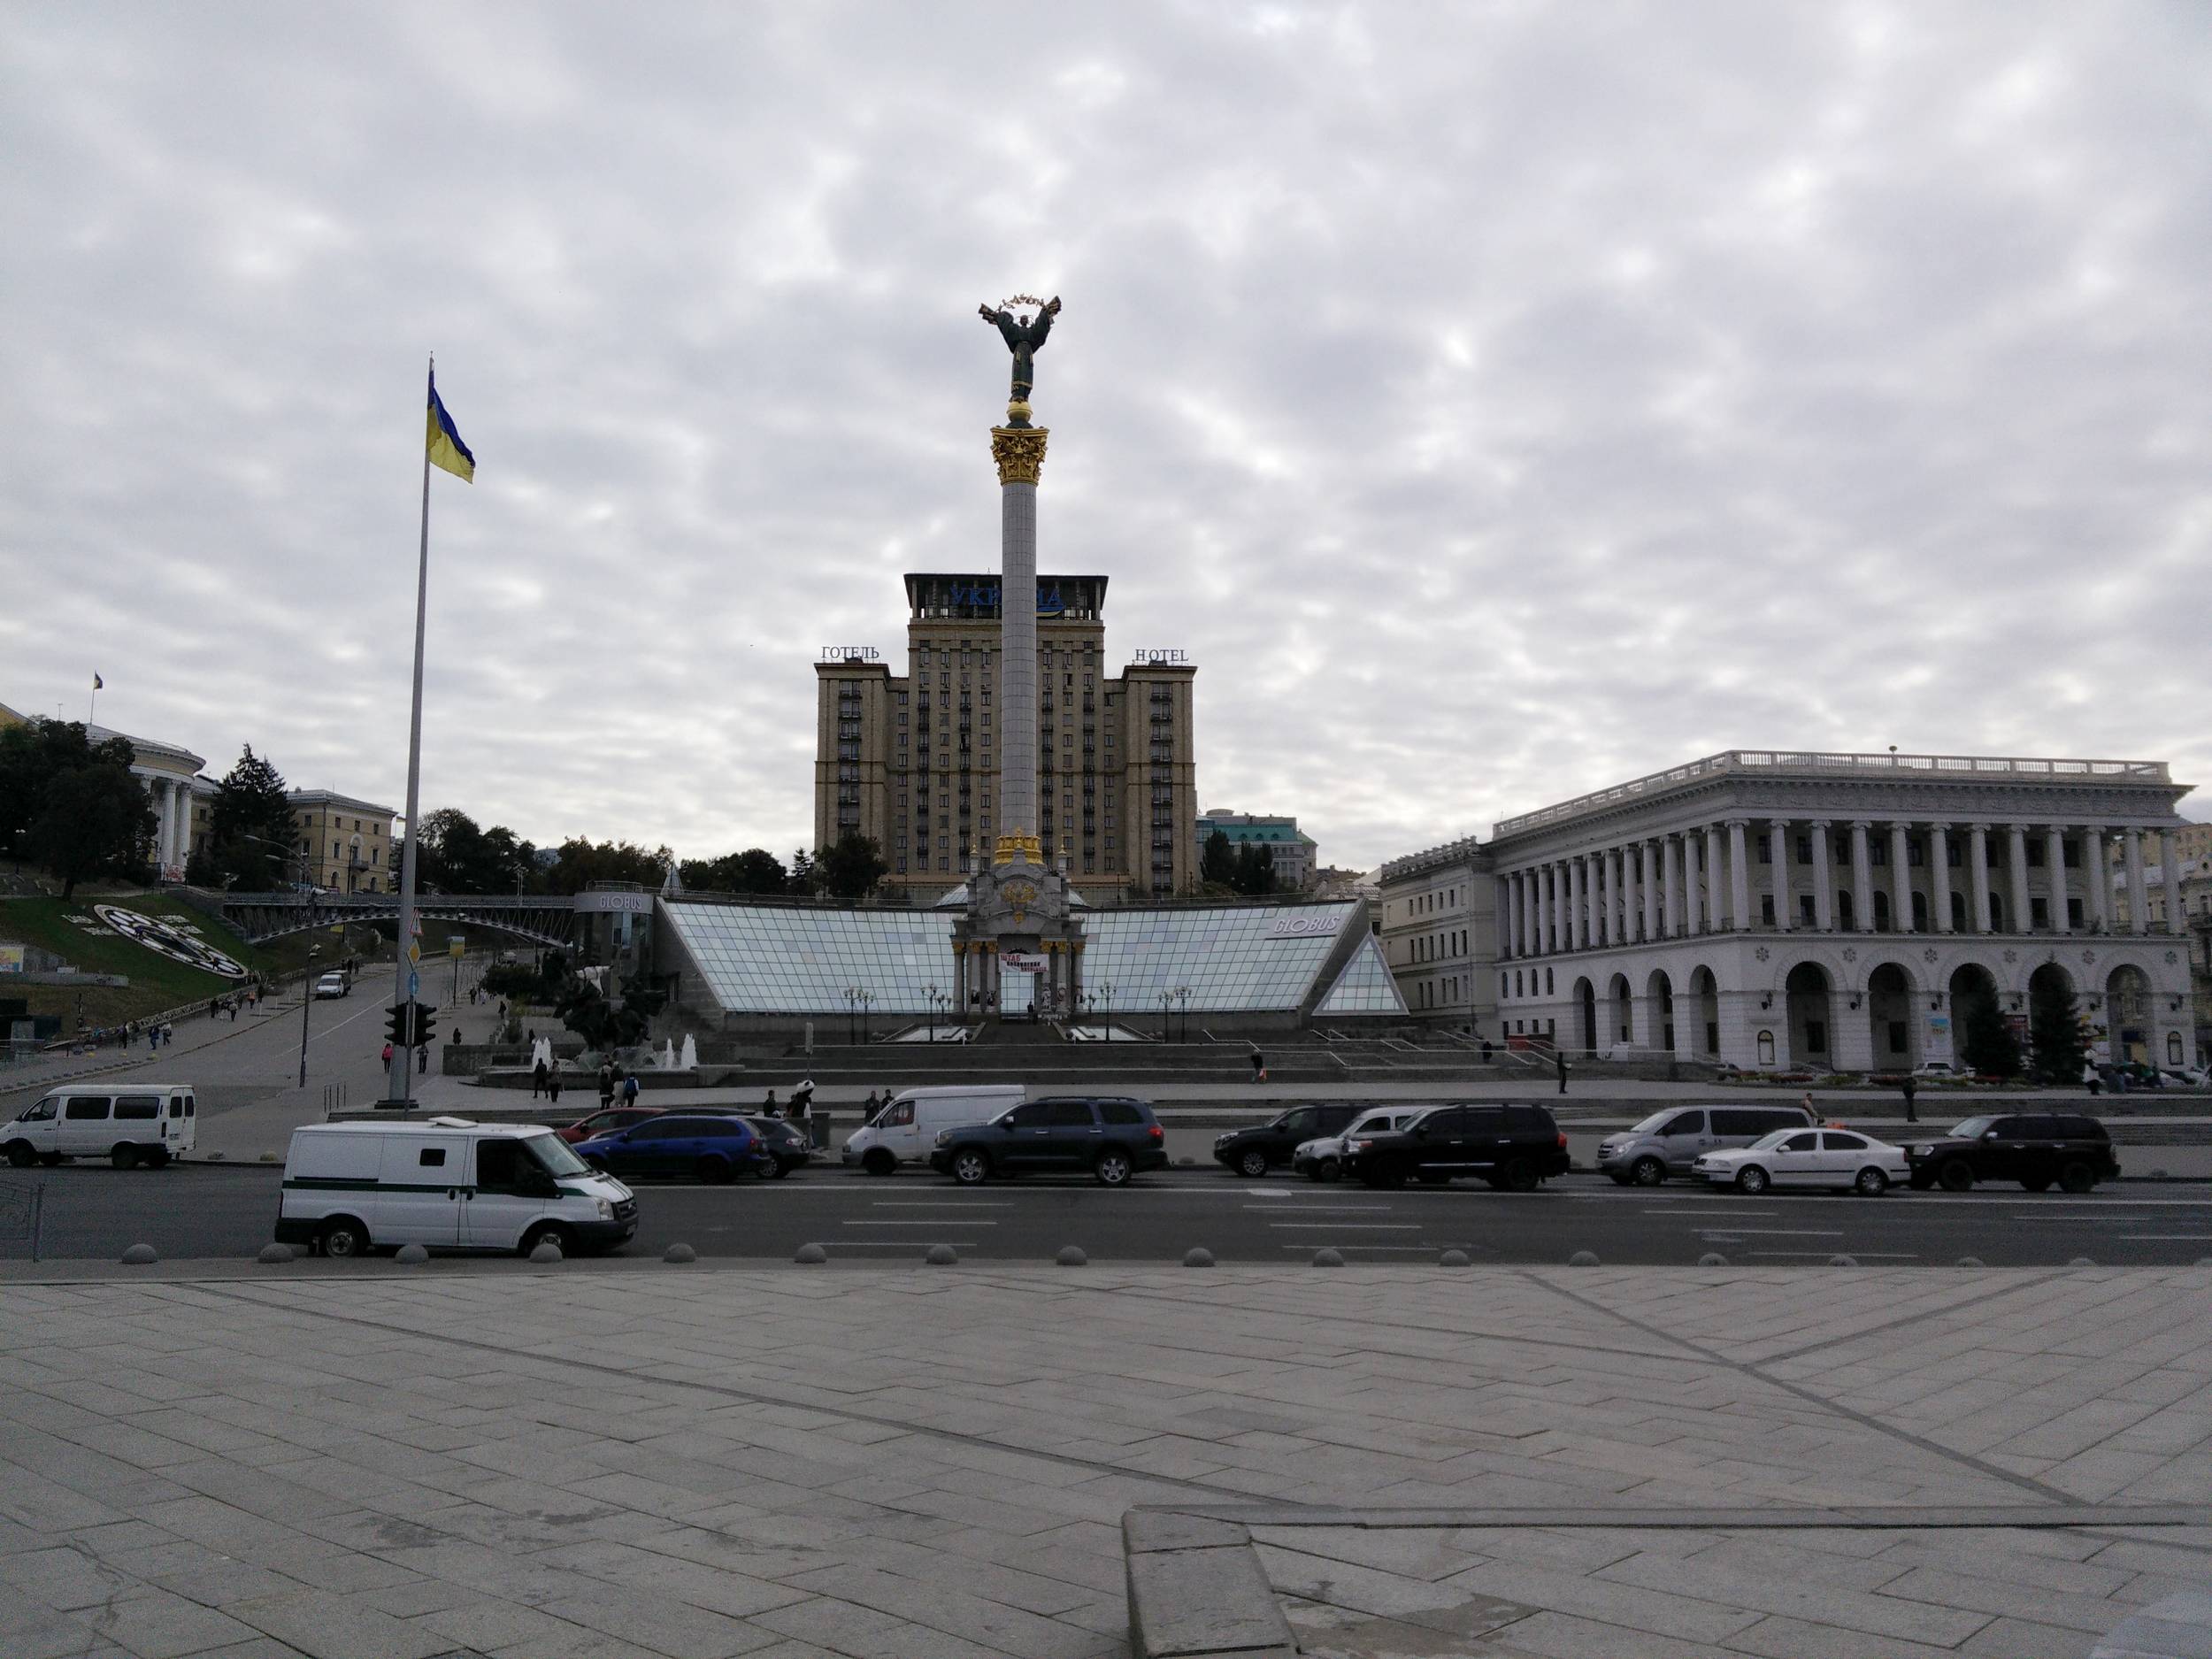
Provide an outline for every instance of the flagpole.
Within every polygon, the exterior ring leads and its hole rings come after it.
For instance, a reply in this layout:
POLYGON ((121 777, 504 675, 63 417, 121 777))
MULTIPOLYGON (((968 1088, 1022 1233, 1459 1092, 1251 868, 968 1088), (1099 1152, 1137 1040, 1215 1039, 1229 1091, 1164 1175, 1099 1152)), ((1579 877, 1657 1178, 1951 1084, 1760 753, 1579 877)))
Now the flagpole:
MULTIPOLYGON (((426 600, 427 524, 430 483, 429 444, 425 436, 409 754, 405 805, 407 832, 403 849, 402 881, 396 956, 395 1003, 409 1002, 408 980, 411 967, 407 954, 414 938, 419 825, 419 801, 426 600)), ((410 1080, 412 1058, 405 1045, 395 1043, 388 1079, 388 1101, 403 1105, 411 1099, 410 1080)), ((428 388, 434 384, 434 355, 430 358, 425 409, 429 407, 428 388)))

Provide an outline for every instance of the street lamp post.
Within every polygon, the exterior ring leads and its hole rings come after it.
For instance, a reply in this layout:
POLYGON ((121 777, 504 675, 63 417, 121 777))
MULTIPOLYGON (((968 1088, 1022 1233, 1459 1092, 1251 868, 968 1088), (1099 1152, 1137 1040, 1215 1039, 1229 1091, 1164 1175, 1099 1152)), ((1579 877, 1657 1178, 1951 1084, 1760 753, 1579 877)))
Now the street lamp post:
POLYGON ((1179 1009, 1182 1017, 1182 1040, 1187 1045, 1188 1041, 1187 1010, 1187 1002, 1190 993, 1189 987, 1178 987, 1175 992, 1179 1009))
POLYGON ((1113 1039, 1111 1003, 1115 987, 1110 981, 1102 981, 1097 988, 1105 1010, 1105 1041, 1110 1043, 1113 1039))
POLYGON ((848 1037, 849 1046, 853 1046, 856 1043, 855 1018, 858 995, 856 988, 848 987, 844 994, 848 1005, 848 1037))
POLYGON ((862 987, 859 994, 861 1035, 862 1045, 865 1046, 870 1040, 869 1019, 869 1010, 876 998, 872 990, 862 987))
POLYGON ((1168 990, 1164 990, 1158 994, 1163 1008, 1162 1041, 1165 1043, 1173 1041, 1170 1023, 1170 1008, 1173 994, 1168 990))
POLYGON ((933 1046, 935 1039, 934 1025, 940 995, 938 987, 933 983, 925 987, 929 1007, 929 1040, 933 1046))
POLYGON ((299 1086, 303 1089, 306 1084, 307 1054, 309 1037, 309 1009, 312 997, 313 970, 311 964, 319 954, 319 946, 311 945, 308 951, 310 965, 303 979, 302 998, 303 1013, 298 1079, 299 1086))

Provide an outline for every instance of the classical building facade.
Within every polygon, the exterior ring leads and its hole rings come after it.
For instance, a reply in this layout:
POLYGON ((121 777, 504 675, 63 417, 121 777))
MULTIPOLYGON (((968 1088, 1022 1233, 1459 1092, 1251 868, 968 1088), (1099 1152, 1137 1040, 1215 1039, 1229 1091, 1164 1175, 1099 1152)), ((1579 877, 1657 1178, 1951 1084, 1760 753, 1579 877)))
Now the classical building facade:
POLYGON ((1299 829, 1295 816, 1248 814, 1216 808, 1202 815, 1196 823, 1194 856, 1202 864, 1205 845, 1215 833, 1223 833, 1233 851, 1246 843, 1268 849, 1279 888, 1288 891, 1304 891, 1313 887, 1318 865, 1317 842, 1299 829))
POLYGON ((391 891, 396 810, 328 791, 293 791, 287 793, 309 882, 343 893, 391 891))
POLYGON ((1486 851, 1473 837, 1385 864, 1380 872, 1380 918, 1378 929, 1383 949, 1409 1012, 1432 1022, 1484 1035, 1496 1035, 1498 1004, 1494 976, 1495 890, 1486 851))
MULTIPOLYGON (((2196 1049, 2178 860, 2154 871, 2144 857, 2145 835, 2179 826, 2173 806, 2190 787, 2173 782, 2163 762, 1730 751, 1499 823, 1469 865, 1494 884, 1491 934, 1471 920, 1477 963, 1494 977, 1500 1035, 1584 1051, 1670 1054, 1763 1069, 1886 1070, 1959 1057, 1961 1004, 1988 999, 2022 1034, 2038 996, 2071 994, 2100 1056, 2193 1064, 2196 1049)), ((1422 873, 1417 858, 1386 866, 1386 908, 1422 873)))
MULTIPOLYGON (((908 574, 908 673, 898 676, 868 648, 828 648, 815 665, 818 689, 814 842, 824 848, 851 829, 874 839, 890 869, 884 887, 926 904, 964 882, 995 836, 1002 718, 998 576, 908 574)), ((1037 831, 1044 852, 1089 903, 1106 904, 1187 892, 1195 882, 1195 854, 1187 828, 1196 815, 1193 716, 1194 667, 1178 653, 1146 652, 1116 670, 1107 660, 1103 618, 1106 577, 1039 575, 1037 579, 1037 831)))

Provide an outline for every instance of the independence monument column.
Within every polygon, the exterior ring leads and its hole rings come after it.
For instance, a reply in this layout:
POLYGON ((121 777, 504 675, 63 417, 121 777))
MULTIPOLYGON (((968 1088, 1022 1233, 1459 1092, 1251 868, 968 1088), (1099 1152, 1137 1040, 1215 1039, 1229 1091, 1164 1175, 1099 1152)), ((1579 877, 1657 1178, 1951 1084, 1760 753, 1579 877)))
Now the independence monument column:
POLYGON ((1000 308, 979 307, 981 318, 998 327, 1012 355, 1010 396, 1004 425, 992 427, 991 441, 1002 491, 1000 799, 996 845, 971 877, 969 913, 956 928, 956 949, 979 964, 966 981, 1002 1014, 1072 1012, 1077 995, 1081 927, 1071 919, 1066 876, 1048 864, 1042 851, 1037 787, 1036 496, 1048 430, 1031 424, 1034 360, 1062 305, 1020 295, 1000 308), (1018 304, 1037 307, 1034 319, 1012 311, 1018 304))

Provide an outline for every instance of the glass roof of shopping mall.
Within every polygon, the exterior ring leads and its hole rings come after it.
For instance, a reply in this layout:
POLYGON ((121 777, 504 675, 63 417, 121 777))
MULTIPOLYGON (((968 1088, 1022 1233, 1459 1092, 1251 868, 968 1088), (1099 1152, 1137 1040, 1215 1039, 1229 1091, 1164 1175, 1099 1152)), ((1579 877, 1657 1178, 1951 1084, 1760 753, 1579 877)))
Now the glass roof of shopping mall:
POLYGON ((1314 1012, 1318 1017, 1374 1013, 1402 1014, 1408 1011, 1377 940, 1371 934, 1365 939, 1314 1012))
MULTIPOLYGON (((757 906, 678 900, 661 900, 662 913, 706 978, 714 997, 733 1014, 829 1014, 846 1011, 848 988, 871 991, 878 1015, 924 1013, 931 985, 946 991, 955 983, 952 912, 757 906)), ((1358 903, 1091 910, 1084 914, 1083 981, 1105 1012, 1157 1009, 1163 993, 1189 990, 1177 1008, 1215 1012, 1294 1012, 1312 996, 1358 903)), ((1322 1011, 1339 1014, 1403 1011, 1386 967, 1371 935, 1332 987, 1322 1011)))

